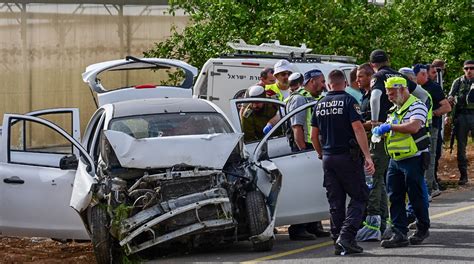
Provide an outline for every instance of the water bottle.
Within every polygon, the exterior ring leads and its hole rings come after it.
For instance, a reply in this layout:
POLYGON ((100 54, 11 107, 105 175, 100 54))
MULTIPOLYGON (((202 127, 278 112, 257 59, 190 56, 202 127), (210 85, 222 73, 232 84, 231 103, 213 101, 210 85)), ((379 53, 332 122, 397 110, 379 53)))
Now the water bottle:
POLYGON ((368 185, 368 187, 370 191, 373 187, 373 175, 371 175, 366 172, 365 175, 365 179, 367 187, 368 185))
POLYGON ((373 134, 372 135, 371 139, 372 143, 379 143, 381 140, 381 135, 373 134))

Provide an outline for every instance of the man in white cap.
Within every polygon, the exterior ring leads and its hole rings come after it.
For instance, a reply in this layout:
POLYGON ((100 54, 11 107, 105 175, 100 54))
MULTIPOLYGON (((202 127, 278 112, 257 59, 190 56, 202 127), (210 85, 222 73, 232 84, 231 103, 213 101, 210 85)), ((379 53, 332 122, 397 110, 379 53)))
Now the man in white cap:
POLYGON ((295 92, 297 90, 302 86, 303 82, 304 79, 302 74, 298 72, 295 72, 291 74, 288 79, 289 79, 289 88, 291 93, 295 92))
POLYGON ((265 88, 268 97, 277 99, 282 101, 290 95, 289 84, 289 77, 293 71, 291 64, 286 60, 279 60, 274 66, 274 75, 276 79, 276 84, 266 85, 265 88))
MULTIPOLYGON (((247 105, 241 113, 241 123, 242 131, 244 134, 244 141, 249 142, 259 140, 263 138, 264 136, 263 128, 267 125, 267 123, 271 118, 275 116, 277 109, 271 105, 261 102, 254 102, 247 105)), ((248 98, 266 98, 265 89, 261 86, 256 85, 252 86, 248 89, 248 98)))

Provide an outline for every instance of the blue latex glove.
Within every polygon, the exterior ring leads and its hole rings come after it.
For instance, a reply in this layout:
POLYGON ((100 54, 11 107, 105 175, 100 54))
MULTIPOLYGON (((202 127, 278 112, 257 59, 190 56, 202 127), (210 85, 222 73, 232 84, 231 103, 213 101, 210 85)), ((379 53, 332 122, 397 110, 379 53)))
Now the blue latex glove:
POLYGON ((372 133, 377 135, 380 136, 390 131, 391 129, 391 125, 386 123, 385 123, 381 125, 374 128, 373 127, 372 133))
POLYGON ((269 123, 267 123, 267 124, 263 129, 263 133, 266 134, 273 128, 273 125, 269 123))

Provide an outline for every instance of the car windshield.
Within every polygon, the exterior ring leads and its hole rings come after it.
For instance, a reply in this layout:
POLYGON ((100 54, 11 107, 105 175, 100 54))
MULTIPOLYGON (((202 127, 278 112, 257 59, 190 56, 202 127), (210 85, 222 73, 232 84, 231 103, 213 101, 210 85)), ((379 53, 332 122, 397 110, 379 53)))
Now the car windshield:
POLYGON ((144 138, 174 136, 222 133, 232 133, 233 131, 228 123, 221 114, 217 113, 167 113, 161 114, 143 115, 124 117, 112 119, 109 128, 111 130, 123 132, 138 139, 144 138))

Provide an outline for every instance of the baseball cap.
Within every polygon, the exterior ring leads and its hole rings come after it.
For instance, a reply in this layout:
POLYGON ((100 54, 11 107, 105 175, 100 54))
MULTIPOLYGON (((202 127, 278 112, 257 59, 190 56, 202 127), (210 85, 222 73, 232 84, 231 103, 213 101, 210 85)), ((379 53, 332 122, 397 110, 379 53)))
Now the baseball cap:
POLYGON ((248 88, 248 98, 264 98, 266 97, 265 90, 262 86, 256 85, 248 88))
POLYGON ((415 64, 413 67, 413 71, 416 76, 419 72, 425 71, 426 73, 428 70, 428 66, 424 64, 415 64))
POLYGON ((370 55, 370 62, 373 63, 380 63, 388 61, 388 57, 387 53, 383 50, 379 49, 375 49, 377 50, 372 51, 370 55))
POLYGON ((408 67, 403 67, 399 69, 399 72, 405 75, 410 76, 415 76, 415 74, 413 70, 414 69, 412 69, 408 67))
POLYGON ((304 78, 303 85, 306 85, 309 80, 313 78, 318 77, 324 74, 319 70, 317 69, 313 69, 304 73, 304 78))
POLYGON ((405 78, 401 77, 390 77, 384 82, 385 86, 385 88, 391 89, 392 88, 398 88, 407 87, 407 82, 405 78))
POLYGON ((278 74, 279 73, 287 71, 289 72, 293 72, 293 70, 290 63, 286 60, 279 60, 279 61, 275 63, 274 68, 274 75, 278 74))

